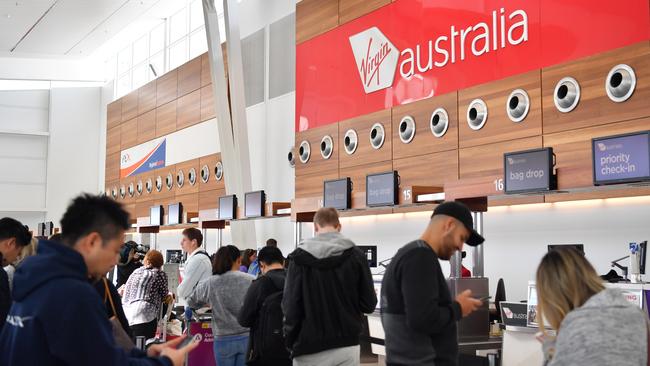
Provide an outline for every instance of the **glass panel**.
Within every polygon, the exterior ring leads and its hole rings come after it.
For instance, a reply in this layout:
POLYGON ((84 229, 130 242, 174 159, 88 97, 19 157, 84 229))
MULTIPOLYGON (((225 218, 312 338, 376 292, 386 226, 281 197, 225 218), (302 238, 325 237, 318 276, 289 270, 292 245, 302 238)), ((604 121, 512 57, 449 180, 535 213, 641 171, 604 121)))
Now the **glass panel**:
POLYGON ((165 24, 164 22, 154 28, 150 33, 150 54, 152 55, 158 52, 163 50, 165 46, 165 24))
POLYGON ((133 47, 133 64, 138 64, 146 60, 149 56, 149 35, 147 34, 134 42, 133 47))
POLYGON ((149 76, 150 72, 148 63, 144 63, 134 67, 133 71, 132 84, 132 88, 135 89, 140 87, 145 84, 149 81, 149 76))
POLYGON ((165 53, 161 52, 150 58, 149 62, 151 66, 149 66, 149 80, 152 80, 156 78, 164 73, 164 54, 165 53), (155 69, 155 73, 154 75, 154 71, 155 69))
POLYGON ((197 30, 190 35, 190 41, 189 58, 192 59, 202 54, 203 53, 207 52, 208 48, 205 30, 202 26, 201 28, 197 30))
POLYGON ((188 35, 187 8, 183 8, 182 10, 175 14, 171 17, 170 26, 170 44, 178 40, 182 37, 188 35))
POLYGON ((131 76, 130 72, 119 77, 118 81, 117 82, 117 97, 120 97, 130 92, 131 90, 131 76))
POLYGON ((190 31, 196 30, 196 29, 204 24, 204 18, 202 5, 202 1, 196 0, 191 3, 190 8, 190 31))
POLYGON ((129 70, 132 66, 132 47, 130 44, 129 46, 119 52, 118 57, 118 64, 117 71, 118 69, 118 74, 122 74, 129 70))
POLYGON ((168 70, 171 70, 179 66, 188 61, 188 41, 187 36, 169 47, 169 55, 168 59, 169 61, 169 65, 168 70))

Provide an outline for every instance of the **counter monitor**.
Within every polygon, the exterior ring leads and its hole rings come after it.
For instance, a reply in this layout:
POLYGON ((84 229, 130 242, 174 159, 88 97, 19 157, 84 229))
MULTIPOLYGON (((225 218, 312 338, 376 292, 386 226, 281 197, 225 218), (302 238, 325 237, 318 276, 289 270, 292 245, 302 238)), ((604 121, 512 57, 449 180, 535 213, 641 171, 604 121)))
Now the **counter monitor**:
POLYGON ((177 225, 182 223, 183 212, 182 207, 182 203, 178 202, 180 203, 172 204, 168 205, 168 225, 177 225))
POLYGON ((159 205, 154 206, 150 207, 150 225, 153 226, 158 226, 162 225, 163 221, 163 216, 164 212, 163 210, 163 206, 159 205))
POLYGON ((630 134, 596 138, 592 140, 593 172, 593 181, 594 185, 604 185, 608 184, 637 182, 650 180, 650 131, 646 131, 630 134))
POLYGON ((554 156, 552 148, 544 148, 517 152, 513 152, 504 154, 504 190, 506 194, 511 194, 537 192, 541 192, 555 190, 557 187, 556 177, 554 173, 554 156))
POLYGON ((245 217, 249 218, 262 217, 264 216, 264 211, 266 200, 265 194, 263 190, 259 191, 245 193, 245 217))
POLYGON ((236 218, 237 203, 237 199, 236 195, 226 195, 228 196, 223 196, 219 198, 219 216, 218 216, 220 220, 232 220, 236 218))
POLYGON ((351 197, 352 185, 350 177, 334 180, 329 180, 324 182, 324 188, 323 207, 332 207, 338 210, 345 210, 351 208, 351 197))
POLYGON ((375 174, 370 174, 366 176, 366 206, 370 207, 398 205, 398 196, 399 176, 397 171, 392 171, 390 172, 375 174))

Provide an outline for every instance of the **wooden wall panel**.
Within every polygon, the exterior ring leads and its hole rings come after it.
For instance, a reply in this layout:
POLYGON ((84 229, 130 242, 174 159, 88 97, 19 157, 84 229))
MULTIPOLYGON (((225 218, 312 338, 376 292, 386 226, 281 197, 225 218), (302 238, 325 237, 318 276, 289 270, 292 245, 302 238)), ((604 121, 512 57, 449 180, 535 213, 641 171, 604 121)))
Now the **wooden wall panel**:
POLYGON ((120 128, 121 132, 121 139, 120 148, 123 150, 132 147, 136 145, 138 140, 138 117, 128 121, 121 124, 120 128))
POLYGON ((376 112, 363 116, 343 121, 339 123, 339 138, 338 145, 340 146, 339 163, 340 168, 345 168, 355 166, 365 165, 378 162, 391 160, 392 154, 392 139, 391 116, 391 109, 376 112), (370 143, 370 133, 372 126, 376 123, 381 123, 385 130, 385 138, 384 143, 380 149, 374 149, 370 143), (349 155, 345 152, 344 145, 344 138, 346 131, 351 128, 357 131, 358 139, 358 147, 354 154, 349 155))
MULTIPOLYGON (((418 186, 443 187, 446 182, 457 180, 459 177, 458 150, 453 150, 444 152, 393 160, 393 169, 398 171, 402 189, 409 186, 418 186)), ((400 202, 404 196, 400 195, 400 202)))
POLYGON ((141 202, 137 202, 135 205, 135 214, 136 218, 141 217, 149 217, 150 215, 150 208, 154 205, 154 201, 143 201, 141 202))
POLYGON ((153 110, 156 106, 156 80, 153 80, 138 89, 138 114, 140 115, 146 112, 153 110))
POLYGON ((459 117, 459 144, 460 148, 482 145, 516 139, 540 135, 542 134, 541 74, 539 70, 529 72, 459 91, 458 95, 459 117), (530 101, 530 108, 527 116, 522 122, 513 122, 508 118, 506 110, 509 94, 516 89, 523 89, 528 93, 530 101), (473 99, 482 98, 488 107, 488 117, 484 127, 477 131, 471 129, 467 122, 467 109, 473 99))
POLYGON ((200 164, 199 166, 200 159, 194 159, 186 162, 180 163, 176 165, 176 171, 178 176, 180 171, 183 171, 184 177, 184 182, 183 186, 179 188, 178 185, 176 186, 177 194, 185 195, 187 194, 196 193, 199 191, 200 171, 200 164), (189 173, 191 169, 195 169, 196 180, 194 185, 190 184, 189 177, 189 173))
POLYGON ((338 26, 339 7, 338 0, 304 0, 296 4, 296 43, 300 43, 333 29, 338 26))
POLYGON ((226 195, 225 189, 215 189, 213 190, 203 191, 199 193, 198 200, 198 204, 199 210, 212 209, 217 209, 219 206, 219 197, 226 195))
POLYGON ((180 97, 177 101, 177 114, 176 129, 180 130, 195 124, 201 121, 201 93, 198 89, 184 96, 180 97))
POLYGON ((295 198, 316 197, 321 200, 323 196, 323 182, 326 180, 339 179, 339 172, 337 168, 333 170, 317 172, 312 174, 296 177, 295 186, 295 198))
POLYGON ((392 119, 393 159, 397 159, 411 156, 415 156, 456 149, 458 148, 458 120, 457 93, 455 92, 443 95, 397 107, 393 108, 392 119), (438 108, 445 108, 449 117, 449 126, 446 133, 440 138, 435 137, 431 131, 430 126, 430 121, 432 114, 438 108), (401 141, 399 137, 399 126, 401 119, 406 116, 411 116, 414 120, 416 124, 416 133, 413 139, 410 143, 406 144, 401 141))
POLYGON ((201 87, 203 87, 209 84, 211 84, 211 73, 209 61, 209 57, 207 53, 205 53, 201 55, 201 87))
POLYGON ((163 183, 162 191, 158 192, 154 190, 154 200, 162 202, 164 200, 172 198, 175 196, 177 188, 175 183, 176 171, 176 165, 171 166, 156 170, 156 176, 161 176, 163 183), (171 189, 167 188, 166 183, 166 178, 170 173, 174 184, 172 184, 171 189))
MULTIPOLYGON (((393 166, 392 161, 383 161, 385 162, 372 163, 367 165, 344 168, 339 170, 339 177, 350 177, 352 184, 352 208, 361 208, 366 207, 366 175, 370 174, 387 172, 393 170, 393 166)), ((321 181, 321 191, 322 193, 323 185, 321 181)))
POLYGON ((185 95, 193 91, 198 90, 201 86, 201 79, 202 67, 201 56, 200 56, 193 59, 182 65, 178 69, 178 97, 185 95))
POLYGON ((593 186, 591 138, 649 130, 650 126, 650 118, 644 118, 635 120, 610 124, 553 134, 544 135, 544 147, 552 147, 556 156, 556 165, 558 177, 558 189, 576 188, 593 186))
POLYGON ((135 202, 137 197, 136 196, 135 187, 137 180, 135 177, 128 177, 123 180, 126 190, 126 194, 124 199, 124 203, 125 202, 130 204, 135 202), (133 185, 133 195, 129 194, 129 188, 132 183, 133 185))
POLYGON ((296 176, 311 174, 319 171, 334 170, 338 170, 339 164, 339 145, 338 126, 335 122, 331 124, 301 132, 297 132, 295 141, 296 151, 298 151, 302 141, 308 141, 310 145, 310 159, 305 163, 301 162, 299 156, 296 156, 295 171, 296 176), (333 151, 329 159, 324 159, 320 152, 321 141, 324 136, 331 136, 333 143, 333 151))
POLYGON ((153 139, 156 137, 156 111, 155 109, 140 115, 137 119, 137 143, 143 143, 153 139))
POLYGON ((120 153, 111 154, 106 156, 105 175, 105 181, 116 181, 119 179, 120 163, 120 153))
POLYGON ((137 176, 139 181, 141 179, 143 183, 143 194, 135 198, 137 202, 149 201, 154 198, 155 186, 155 178, 159 172, 156 171, 150 171, 137 176), (151 179, 153 191, 148 193, 146 189, 147 180, 151 179))
POLYGON ((117 153, 121 153, 120 152, 121 129, 119 125, 118 126, 108 129, 107 133, 106 142, 106 154, 109 155, 117 153))
POLYGON ((122 105, 122 99, 119 99, 112 102, 107 105, 107 129, 113 128, 117 126, 121 123, 122 105))
POLYGON ((136 215, 136 205, 134 202, 130 202, 132 203, 123 204, 123 207, 125 211, 129 214, 129 220, 131 223, 135 223, 137 218, 136 215))
POLYGON ((182 203, 183 209, 184 223, 186 219, 185 218, 187 213, 194 213, 198 214, 199 210, 199 196, 197 191, 197 193, 178 195, 175 197, 175 201, 182 203))
POLYGON ((224 169, 224 177, 219 181, 216 180, 215 175, 215 167, 217 162, 221 160, 221 156, 220 153, 219 153, 199 158, 199 191, 209 191, 217 189, 225 189, 225 177, 226 173, 224 169), (200 178, 200 172, 204 165, 208 167, 210 174, 207 182, 203 182, 200 178))
POLYGON ((213 97, 213 93, 212 84, 208 85, 200 89, 200 120, 203 121, 217 117, 216 116, 216 112, 213 97))
POLYGON ((178 74, 177 69, 174 69, 161 76, 157 79, 156 88, 156 106, 160 106, 169 102, 177 98, 178 84, 178 74))
POLYGON ((640 43, 613 51, 603 53, 570 63, 558 65, 542 70, 542 79, 544 114, 544 134, 564 131, 644 117, 650 115, 650 59, 650 45, 648 40, 640 43), (610 69, 614 66, 623 63, 630 65, 636 73, 637 81, 634 93, 627 101, 620 103, 615 103, 607 97, 605 89, 605 79, 610 69), (580 85, 581 93, 580 101, 575 109, 568 113, 562 113, 557 110, 553 101, 553 94, 556 83, 565 76, 570 76, 576 79, 580 85))
POLYGON ((391 3, 391 0, 339 0, 339 24, 343 24, 357 18, 367 14, 383 6, 391 3))
POLYGON ((169 134, 176 131, 177 109, 177 101, 175 100, 171 102, 161 106, 156 109, 156 137, 160 137, 164 135, 169 134))
POLYGON ((138 113, 138 90, 136 90, 122 97, 122 105, 121 122, 125 122, 137 117, 138 113))
POLYGON ((468 148, 461 148, 459 151, 459 175, 461 179, 480 177, 503 177, 503 154, 507 152, 514 152, 538 148, 542 148, 542 136, 536 136, 527 138, 474 147, 468 148))

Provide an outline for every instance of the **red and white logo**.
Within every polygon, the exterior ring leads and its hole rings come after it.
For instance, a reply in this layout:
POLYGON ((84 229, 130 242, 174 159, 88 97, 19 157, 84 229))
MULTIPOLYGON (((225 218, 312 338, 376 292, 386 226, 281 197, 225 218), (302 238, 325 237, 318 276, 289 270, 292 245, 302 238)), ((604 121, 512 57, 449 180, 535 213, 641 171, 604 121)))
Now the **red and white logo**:
POLYGON ((373 27, 354 35, 349 38, 357 66, 357 69, 366 94, 368 94, 392 86, 399 56, 399 51, 386 37, 377 27, 373 27))

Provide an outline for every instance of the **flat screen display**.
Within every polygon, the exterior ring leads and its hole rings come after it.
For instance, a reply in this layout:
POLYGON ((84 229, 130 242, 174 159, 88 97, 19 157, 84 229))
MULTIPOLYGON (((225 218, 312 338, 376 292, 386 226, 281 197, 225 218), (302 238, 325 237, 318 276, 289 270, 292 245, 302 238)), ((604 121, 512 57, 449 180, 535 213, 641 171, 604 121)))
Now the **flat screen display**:
POLYGON ((366 178, 366 204, 368 207, 379 206, 385 206, 396 205, 398 202, 398 175, 397 171, 392 171, 384 173, 367 175, 366 178))
POLYGON ((229 195, 227 196, 223 196, 219 198, 219 220, 232 220, 236 218, 237 200, 235 195, 229 195))
POLYGON ((249 192, 245 194, 245 217, 249 218, 260 217, 264 216, 265 199, 265 195, 264 191, 257 191, 253 192, 249 192))
POLYGON ((504 173, 505 193, 517 193, 547 191, 556 189, 555 178, 553 170, 553 152, 552 148, 545 148, 540 149, 508 153, 504 154, 504 173))
POLYGON ((182 205, 180 202, 175 204, 170 204, 168 207, 168 225, 174 225, 181 224, 182 222, 182 205))
POLYGON ((352 186, 350 177, 345 177, 347 178, 325 181, 324 184, 324 190, 323 207, 331 207, 340 210, 351 209, 351 194, 352 186))
POLYGON ((162 225, 163 219, 163 207, 160 205, 156 205, 158 206, 154 206, 150 207, 150 225, 154 226, 158 226, 162 225))
POLYGON ((361 250, 366 258, 369 267, 372 268, 376 268, 377 266, 377 246, 369 245, 358 245, 357 247, 361 250))
POLYGON ((634 182, 650 180, 650 131, 638 133, 592 139, 593 165, 593 180, 595 185, 600 185, 618 183, 634 182))

